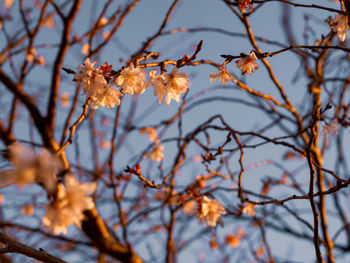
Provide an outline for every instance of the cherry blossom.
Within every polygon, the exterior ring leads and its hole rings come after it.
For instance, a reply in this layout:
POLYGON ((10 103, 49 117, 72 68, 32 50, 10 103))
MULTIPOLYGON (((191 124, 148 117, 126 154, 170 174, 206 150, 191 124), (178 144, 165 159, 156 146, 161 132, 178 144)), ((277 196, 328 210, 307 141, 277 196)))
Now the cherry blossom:
POLYGON ((242 213, 246 213, 250 216, 255 216, 255 205, 250 203, 247 203, 242 209, 242 213))
POLYGON ((119 97, 123 95, 120 91, 107 84, 103 71, 99 68, 94 68, 95 62, 91 63, 89 58, 86 58, 83 65, 80 66, 80 73, 76 73, 74 76, 74 80, 77 86, 83 86, 83 93, 90 97, 92 102, 92 109, 96 109, 101 106, 111 108, 116 105, 120 105, 120 101, 119 97))
POLYGON ((49 194, 55 192, 56 184, 56 179, 55 170, 61 168, 61 164, 57 158, 53 156, 47 151, 43 149, 38 156, 36 155, 33 150, 17 142, 8 147, 9 161, 12 163, 13 167, 12 169, 5 170, 0 173, 0 180, 1 186, 6 186, 16 184, 21 188, 29 184, 36 183, 42 185, 46 189, 49 194))
POLYGON ((257 58, 256 55, 254 51, 251 51, 250 55, 246 56, 245 57, 241 59, 236 61, 237 66, 240 70, 241 69, 243 75, 247 74, 251 74, 255 71, 252 69, 258 69, 258 66, 256 62, 254 61, 258 59, 257 58))
POLYGON ((334 19, 331 23, 332 30, 336 33, 340 41, 344 42, 346 37, 347 30, 349 30, 348 20, 347 16, 338 14, 340 15, 336 15, 334 19))
POLYGON ((46 206, 46 213, 43 219, 43 225, 50 231, 56 234, 62 233, 66 233, 68 225, 74 224, 80 228, 81 226, 81 222, 84 218, 83 211, 91 209, 94 207, 94 202, 92 198, 86 195, 91 194, 96 191, 97 186, 96 182, 87 184, 79 183, 73 174, 68 174, 64 179, 64 184, 58 184, 58 190, 56 200, 52 203, 46 206))
POLYGON ((156 145, 153 150, 150 154, 149 157, 151 160, 159 162, 163 160, 164 156, 163 152, 164 148, 164 146, 162 145, 156 145))
POLYGON ((154 87, 154 93, 158 98, 158 102, 161 103, 163 99, 164 95, 166 95, 165 100, 165 105, 169 105, 172 99, 179 103, 181 94, 187 92, 189 84, 189 79, 185 73, 177 73, 177 67, 174 67, 170 74, 166 74, 156 75, 156 71, 152 71, 149 73, 151 85, 155 86, 154 87))
POLYGON ((237 235, 230 233, 226 235, 225 239, 225 243, 229 245, 234 248, 238 247, 240 244, 240 237, 237 235))
POLYGON ((140 129, 140 134, 143 134, 147 133, 149 134, 149 138, 151 142, 155 142, 156 141, 158 137, 156 128, 150 127, 145 127, 140 129))
POLYGON ((84 62, 84 64, 79 66, 80 70, 80 73, 78 73, 74 74, 74 79, 73 79, 76 83, 76 87, 82 86, 83 88, 83 93, 87 95, 88 96, 92 96, 97 93, 101 92, 100 89, 102 89, 107 85, 107 81, 106 80, 98 68, 94 68, 94 66, 97 62, 90 63, 90 58, 86 58, 84 62))
POLYGON ((120 99, 119 97, 123 95, 119 90, 107 84, 105 88, 100 90, 94 94, 91 98, 92 98, 92 109, 96 109, 101 106, 109 108, 112 108, 116 106, 114 105, 120 105, 120 99))
POLYGON ((210 74, 210 82, 212 82, 218 78, 219 78, 221 84, 226 85, 227 82, 231 81, 236 82, 235 78, 229 73, 228 74, 226 65, 221 65, 219 68, 219 73, 214 73, 210 74))
POLYGON ((62 184, 58 184, 57 190, 57 201, 55 201, 47 205, 46 206, 46 213, 43 218, 42 221, 43 226, 50 232, 51 232, 57 235, 61 233, 67 234, 67 227, 72 224, 73 224, 73 220, 72 219, 69 215, 68 210, 63 208, 62 202, 60 202, 64 197, 65 196, 65 192, 63 187, 62 184))
POLYGON ((210 200, 207 196, 203 196, 199 216, 199 220, 200 224, 204 219, 204 224, 207 225, 214 227, 216 226, 216 222, 222 214, 226 214, 226 210, 223 208, 222 204, 215 200, 216 199, 210 200))
POLYGON ((147 87, 147 82, 145 72, 144 70, 139 68, 135 68, 133 64, 130 64, 129 67, 124 68, 116 79, 115 81, 116 85, 122 87, 123 91, 123 93, 127 93, 131 95, 135 94, 133 93, 141 94, 144 92, 147 87))

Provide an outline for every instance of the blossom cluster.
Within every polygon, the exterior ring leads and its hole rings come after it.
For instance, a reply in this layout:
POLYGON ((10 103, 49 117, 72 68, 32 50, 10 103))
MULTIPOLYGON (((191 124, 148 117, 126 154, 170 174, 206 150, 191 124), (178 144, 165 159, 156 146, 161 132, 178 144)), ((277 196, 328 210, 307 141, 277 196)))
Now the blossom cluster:
POLYGON ((57 185, 57 195, 54 201, 50 204, 46 205, 46 213, 42 221, 43 225, 51 232, 55 234, 67 233, 67 226, 74 224, 79 228, 81 228, 81 222, 84 218, 83 211, 91 209, 94 207, 94 202, 92 198, 86 195, 94 193, 96 191, 97 185, 95 182, 87 184, 79 183, 73 174, 69 174, 64 177, 64 182, 57 185))
MULTIPOLYGON (((46 206, 46 213, 42 221, 43 225, 50 231, 56 234, 66 233, 68 226, 74 224, 80 228, 81 222, 84 217, 83 211, 94 208, 93 198, 86 196, 96 191, 97 185, 96 183, 85 184, 79 183, 73 174, 69 174, 65 176, 62 183, 57 181, 56 172, 63 168, 60 162, 56 157, 45 150, 41 150, 40 154, 35 154, 34 150, 16 142, 9 146, 7 151, 8 159, 13 166, 9 169, 0 172, 0 186, 4 187, 15 184, 21 188, 29 184, 37 184, 42 185, 47 192, 50 198, 54 200, 46 206)), ((34 207, 31 205, 27 205, 21 208, 23 214, 31 216, 34 214, 34 207)))
POLYGON ((149 74, 150 80, 147 79, 145 70, 137 67, 131 63, 128 67, 124 67, 116 76, 113 81, 116 86, 122 88, 120 90, 111 86, 108 82, 110 79, 112 70, 110 65, 102 65, 98 68, 94 67, 96 62, 91 63, 90 58, 86 58, 83 65, 80 66, 80 72, 75 74, 73 79, 76 83, 76 87, 83 87, 83 92, 92 102, 92 108, 96 109, 101 106, 111 108, 116 105, 120 105, 120 97, 126 94, 134 95, 135 94, 142 94, 149 86, 153 85, 154 89, 154 94, 158 97, 158 101, 160 104, 165 96, 165 104, 169 105, 172 99, 179 103, 180 99, 180 95, 187 92, 189 85, 189 79, 185 73, 178 73, 177 67, 174 67, 170 74, 166 74, 162 73, 157 76, 156 71, 151 71, 149 74))
POLYGON ((332 30, 336 33, 340 41, 344 42, 346 37, 346 34, 347 32, 350 28, 348 24, 348 17, 340 14, 335 16, 334 20, 331 21, 331 26, 332 30))
POLYGON ((199 224, 203 223, 204 221, 204 225, 213 226, 211 227, 216 227, 217 221, 220 220, 220 216, 227 213, 225 209, 222 205, 221 203, 214 199, 211 199, 205 195, 202 197, 194 195, 192 199, 185 203, 184 208, 184 213, 188 214, 192 212, 192 211, 196 211, 196 216, 197 214, 199 224))
POLYGON ((3 170, 0 174, 0 181, 1 187, 17 184, 21 188, 29 184, 33 184, 35 183, 43 186, 50 195, 56 191, 56 177, 55 170, 59 169, 61 168, 61 164, 57 158, 44 149, 39 154, 35 154, 34 150, 16 142, 8 147, 8 159, 12 165, 12 169, 3 170))
MULTIPOLYGON (((241 71, 243 75, 247 74, 251 74, 255 72, 254 70, 258 69, 258 64, 256 63, 257 57, 255 51, 251 51, 250 55, 245 55, 240 59, 236 61, 236 65, 241 71)), ((210 82, 217 80, 215 79, 219 79, 220 83, 224 85, 231 81, 237 83, 237 79, 230 73, 227 70, 226 62, 218 67, 219 73, 214 73, 210 74, 210 82)))

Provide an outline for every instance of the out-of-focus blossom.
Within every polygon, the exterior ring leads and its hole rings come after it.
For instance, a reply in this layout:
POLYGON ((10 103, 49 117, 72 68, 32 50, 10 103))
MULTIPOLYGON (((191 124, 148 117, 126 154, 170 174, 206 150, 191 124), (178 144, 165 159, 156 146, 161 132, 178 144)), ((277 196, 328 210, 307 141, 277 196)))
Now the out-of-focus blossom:
POLYGON ((103 38, 106 39, 110 36, 111 32, 110 34, 110 31, 104 31, 102 34, 103 38))
POLYGON ((145 127, 140 129, 140 134, 143 134, 148 133, 149 135, 150 140, 151 142, 155 142, 158 137, 157 133, 157 129, 152 127, 145 127))
POLYGON ((219 68, 219 73, 214 73, 210 74, 210 82, 212 82, 218 78, 219 78, 221 84, 226 85, 226 83, 231 81, 236 82, 235 78, 229 73, 228 74, 226 65, 221 65, 219 68))
POLYGON ((240 237, 237 235, 230 233, 225 236, 225 242, 228 246, 229 245, 234 248, 238 247, 240 244, 240 237))
POLYGON ((334 19, 331 23, 331 27, 334 32, 338 34, 337 35, 340 41, 344 42, 346 37, 347 30, 349 30, 348 20, 347 16, 339 14, 340 15, 336 15, 334 19))
POLYGON ((260 259, 264 256, 265 252, 264 253, 264 248, 265 247, 261 246, 256 250, 254 250, 254 253, 257 258, 260 259))
POLYGON ((26 58, 28 62, 30 62, 34 61, 35 57, 36 57, 37 53, 34 47, 31 47, 28 51, 27 49, 27 53, 26 51, 27 55, 26 58))
POLYGON ((189 214, 196 213, 196 212, 198 208, 197 202, 194 200, 190 200, 186 202, 183 207, 183 211, 185 214, 189 214))
POLYGON ((70 102, 70 96, 68 92, 63 92, 60 96, 60 102, 62 107, 68 107, 70 102))
POLYGON ((336 136, 338 133, 339 128, 338 125, 338 121, 336 120, 332 121, 331 123, 327 123, 323 128, 323 133, 326 134, 331 134, 329 135, 336 136))
POLYGON ((0 205, 2 205, 4 201, 4 195, 2 194, 0 194, 0 205))
POLYGON ((57 169, 61 169, 62 165, 56 157, 56 156, 51 155, 48 151, 44 150, 41 150, 40 155, 35 155, 36 161, 36 174, 35 179, 36 183, 37 183, 43 186, 50 195, 56 191, 56 186, 57 182, 55 170, 57 169))
POLYGON ((92 198, 86 195, 89 195, 96 191, 97 185, 96 183, 85 184, 83 183, 79 183, 73 174, 70 174, 64 177, 64 185, 59 183, 57 196, 55 201, 46 207, 46 213, 43 219, 43 225, 50 231, 56 234, 65 233, 67 232, 67 227, 72 224, 74 224, 80 228, 81 226, 81 222, 84 218, 83 211, 91 209, 94 207, 94 202, 92 198))
POLYGON ((4 6, 8 8, 10 8, 12 5, 13 4, 13 0, 4 0, 4 6))
POLYGON ((123 93, 127 93, 131 95, 135 94, 133 93, 141 94, 144 92, 147 87, 147 82, 145 72, 144 70, 139 68, 135 68, 133 64, 131 63, 130 65, 122 70, 120 74, 116 79, 115 81, 116 85, 122 87, 123 91, 123 93))
POLYGON ((44 57, 45 56, 40 55, 42 56, 38 56, 35 58, 35 62, 41 65, 41 66, 45 66, 46 64, 44 57))
POLYGON ((164 156, 163 152, 164 148, 164 146, 162 145, 155 145, 153 150, 150 154, 149 157, 151 160, 159 162, 163 160, 164 156))
POLYGON ((42 223, 47 230, 57 235, 61 233, 67 234, 67 227, 72 224, 73 224, 73 220, 72 219, 69 215, 68 210, 63 208, 63 204, 61 200, 63 200, 65 196, 65 190, 62 185, 63 184, 58 184, 57 189, 58 189, 57 194, 56 201, 53 202, 47 205, 46 206, 46 213, 42 219, 42 223))
POLYGON ((65 196, 62 200, 63 205, 64 208, 69 210, 69 214, 73 217, 74 224, 80 227, 82 218, 84 218, 83 211, 91 209, 94 207, 94 202, 92 198, 87 196, 91 194, 96 191, 97 185, 95 182, 87 184, 79 183, 73 174, 68 174, 64 179, 65 192, 65 196))
POLYGON ((89 53, 90 48, 90 44, 89 43, 85 43, 82 47, 81 49, 81 53, 85 55, 88 55, 89 53))
POLYGON ((54 13, 53 13, 49 15, 48 15, 46 19, 44 21, 44 26, 49 27, 47 28, 52 29, 54 26, 54 13))
POLYGON ((103 140, 100 141, 100 146, 102 149, 106 149, 110 148, 110 144, 111 146, 110 142, 103 139, 103 140))
POLYGON ((198 163, 202 161, 202 157, 199 153, 197 156, 196 154, 193 158, 193 161, 196 163, 198 163))
POLYGON ((34 214, 34 205, 32 204, 28 204, 23 206, 22 205, 21 212, 23 215, 33 216, 34 214))
POLYGON ((244 238, 246 236, 246 232, 244 228, 240 227, 238 227, 236 233, 237 231, 237 235, 241 238, 244 238))
POLYGON ((255 216, 255 205, 250 203, 246 203, 246 204, 242 209, 242 213, 246 213, 250 216, 255 216))
POLYGON ((108 20, 103 16, 104 17, 100 17, 102 18, 98 20, 97 25, 99 27, 105 26, 108 22, 108 20))
POLYGON ((210 200, 207 196, 203 196, 202 203, 201 201, 201 206, 199 216, 199 222, 201 223, 203 219, 204 221, 205 226, 206 224, 210 226, 215 227, 217 221, 222 214, 226 214, 226 210, 223 208, 222 204, 215 200, 216 199, 210 200))
POLYGON ((158 96, 158 102, 161 103, 165 94, 165 105, 169 105, 172 99, 179 103, 180 101, 180 95, 187 92, 189 84, 189 79, 185 73, 177 73, 177 67, 174 67, 170 74, 166 74, 156 75, 156 71, 152 71, 149 73, 151 85, 154 87, 154 92, 155 96, 158 96))
POLYGON ((36 183, 41 185, 51 194, 55 192, 56 186, 56 180, 55 169, 61 169, 61 164, 57 158, 53 156, 46 150, 42 150, 39 155, 36 155, 33 150, 26 147, 19 143, 14 143, 8 147, 9 159, 13 166, 13 169, 5 170, 0 173, 0 182, 2 186, 6 186, 16 184, 21 188, 28 184, 36 183))
POLYGON ((241 70, 243 75, 247 74, 251 74, 255 71, 252 69, 258 69, 258 64, 255 62, 257 59, 256 55, 254 51, 251 51, 250 55, 246 56, 245 57, 241 59, 236 61, 237 67, 241 70))

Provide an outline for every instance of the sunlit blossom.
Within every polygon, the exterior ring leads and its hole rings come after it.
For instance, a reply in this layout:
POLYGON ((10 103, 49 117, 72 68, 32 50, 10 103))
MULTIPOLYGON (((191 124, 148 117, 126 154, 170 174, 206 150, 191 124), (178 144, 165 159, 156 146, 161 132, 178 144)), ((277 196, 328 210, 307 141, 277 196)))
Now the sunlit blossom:
POLYGON ((235 78, 228 72, 227 73, 227 69, 226 65, 221 65, 219 68, 219 73, 214 73, 210 74, 210 82, 212 82, 219 78, 221 84, 226 85, 226 83, 231 81, 236 82, 235 78))
POLYGON ((22 205, 21 212, 23 215, 33 216, 34 214, 34 205, 32 204, 28 204, 23 206, 22 205))
POLYGON ((199 215, 199 219, 200 223, 204 220, 204 224, 207 225, 214 227, 216 226, 216 223, 219 218, 222 214, 226 214, 226 210, 223 208, 222 204, 215 200, 216 199, 210 200, 207 196, 203 196, 199 215))
POLYGON ((13 0, 4 0, 4 3, 5 7, 10 8, 12 6, 13 2, 13 0))
POLYGON ((105 85, 107 86, 103 89, 98 90, 100 91, 94 93, 92 97, 91 95, 92 101, 92 109, 96 109, 101 106, 109 108, 112 108, 116 106, 114 105, 120 105, 120 99, 119 97, 123 95, 119 90, 109 85, 105 85))
POLYGON ((333 136, 336 136, 337 135, 340 128, 338 126, 338 121, 336 120, 332 121, 331 123, 327 123, 323 128, 323 133, 328 135, 329 134, 333 136))
POLYGON ((31 47, 30 49, 26 51, 27 55, 26 58, 28 62, 30 62, 34 61, 34 59, 37 55, 37 53, 34 47, 31 47))
POLYGON ((86 195, 89 195, 96 191, 97 186, 96 182, 87 184, 79 183, 73 174, 69 174, 64 177, 64 184, 60 184, 57 186, 58 190, 56 200, 52 203, 46 206, 46 213, 43 219, 43 225, 50 231, 56 234, 62 233, 66 233, 68 225, 74 224, 80 228, 81 226, 81 222, 84 218, 83 211, 91 209, 94 207, 94 202, 92 198, 86 195))
POLYGON ((58 189, 57 196, 57 201, 55 201, 47 205, 46 206, 46 213, 43 218, 42 221, 43 226, 50 232, 51 232, 57 235, 62 233, 66 234, 67 232, 67 227, 72 224, 73 224, 73 219, 69 216, 68 209, 63 209, 63 203, 59 201, 64 198, 65 194, 63 186, 60 183, 57 188, 58 189))
POLYGON ((348 23, 348 17, 344 15, 338 14, 340 15, 336 15, 334 19, 331 23, 332 30, 336 33, 340 41, 344 42, 345 40, 347 31, 350 29, 348 23))
POLYGON ((151 142, 155 142, 158 137, 157 133, 157 129, 152 127, 145 127, 140 129, 140 134, 143 134, 147 133, 149 134, 149 138, 151 142))
POLYGON ((1 186, 6 186, 14 184, 17 184, 20 188, 26 185, 36 183, 42 185, 46 189, 48 193, 54 193, 56 186, 56 179, 55 170, 61 168, 61 164, 57 158, 49 153, 49 152, 43 149, 37 156, 32 149, 28 148, 23 145, 19 143, 14 143, 8 147, 9 161, 12 163, 13 167, 12 169, 5 170, 0 173, 0 180, 1 186))
POLYGON ((165 94, 165 105, 169 105, 172 99, 179 103, 180 101, 180 95, 187 92, 189 84, 189 79, 185 73, 177 73, 177 69, 175 66, 170 74, 164 74, 156 75, 156 71, 152 71, 149 73, 151 85, 153 85, 154 89, 154 93, 158 98, 158 102, 161 103, 165 94))
POLYGON ((86 58, 84 62, 84 64, 79 66, 80 70, 80 73, 78 73, 74 74, 74 79, 73 79, 76 83, 76 87, 82 86, 83 88, 83 93, 87 95, 87 96, 91 96, 95 94, 96 92, 100 92, 100 89, 103 89, 107 84, 107 82, 102 74, 98 68, 93 68, 96 63, 96 62, 91 63, 90 58, 86 58))
POLYGON ((60 102, 62 107, 68 107, 70 102, 70 96, 68 92, 63 92, 60 96, 60 102))
POLYGON ((114 88, 108 84, 100 68, 94 68, 95 62, 91 63, 89 58, 86 58, 83 65, 80 66, 80 73, 74 74, 74 80, 77 86, 82 86, 84 94, 91 98, 91 102, 92 109, 96 109, 101 106, 111 108, 116 105, 120 105, 120 101, 119 97, 123 95, 118 89, 114 88))
POLYGON ((250 55, 246 56, 245 57, 241 59, 236 61, 237 67, 241 70, 243 75, 247 74, 251 74, 255 71, 254 70, 258 69, 258 65, 255 61, 257 60, 257 57, 254 51, 251 51, 250 55))
POLYGON ((194 200, 190 200, 186 202, 185 203, 183 207, 183 212, 186 214, 190 214, 197 211, 198 207, 197 202, 194 200))
POLYGON ((255 205, 250 203, 246 203, 246 204, 242 209, 242 213, 246 213, 250 216, 255 216, 255 205))
POLYGON ((228 246, 229 245, 234 248, 238 247, 240 244, 240 237, 237 235, 230 233, 225 236, 225 242, 228 246))
POLYGON ((51 14, 47 16, 47 17, 44 21, 44 25, 49 28, 52 29, 54 26, 54 13, 51 14))
POLYGON ((164 148, 164 146, 162 145, 156 145, 153 150, 150 154, 149 157, 151 160, 159 162, 163 160, 164 156, 163 152, 164 148))
POLYGON ((145 72, 144 70, 139 68, 135 68, 133 64, 131 63, 130 65, 122 70, 120 74, 115 81, 116 85, 121 87, 123 89, 123 93, 127 93, 131 95, 135 94, 133 93, 141 94, 144 92, 147 87, 147 82, 145 72))
POLYGON ((81 49, 81 53, 85 55, 88 55, 89 53, 90 48, 90 44, 89 43, 85 43, 82 47, 81 49))

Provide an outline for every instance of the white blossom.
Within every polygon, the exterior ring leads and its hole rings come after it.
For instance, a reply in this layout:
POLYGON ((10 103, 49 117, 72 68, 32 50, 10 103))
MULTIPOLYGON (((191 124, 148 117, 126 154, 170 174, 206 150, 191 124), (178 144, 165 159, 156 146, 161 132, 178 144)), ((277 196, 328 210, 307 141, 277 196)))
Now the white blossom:
POLYGON ((219 73, 214 73, 210 74, 210 82, 212 82, 218 78, 219 78, 221 84, 226 85, 227 82, 231 81, 236 82, 235 78, 228 72, 227 73, 227 69, 226 65, 221 65, 219 68, 219 73))
POLYGON ((43 224, 48 231, 53 233, 57 235, 61 233, 67 234, 67 227, 72 224, 73 224, 73 220, 72 219, 69 215, 69 210, 63 208, 63 202, 60 200, 63 200, 65 196, 65 190, 62 184, 58 184, 57 187, 57 192, 56 201, 53 202, 47 205, 46 206, 46 213, 43 218, 42 221, 43 224))
POLYGON ((57 158, 49 153, 47 150, 41 150, 40 154, 36 155, 32 149, 26 147, 20 143, 16 142, 8 147, 9 160, 12 164, 14 168, 0 172, 0 180, 1 186, 6 186, 14 184, 17 184, 20 188, 26 185, 36 183, 42 185, 46 189, 49 194, 55 192, 56 186, 56 179, 55 170, 61 168, 61 164, 57 158))
POLYGON ((344 42, 346 37, 347 30, 349 30, 348 20, 347 16, 339 14, 338 16, 337 14, 331 24, 332 29, 337 35, 340 41, 344 42))
POLYGON ((172 99, 179 103, 181 94, 187 92, 189 84, 189 79, 185 73, 177 73, 177 67, 174 67, 170 74, 162 74, 157 76, 155 71, 151 71, 149 74, 151 83, 154 87, 154 93, 158 98, 160 104, 163 99, 164 95, 166 95, 165 100, 165 105, 169 105, 172 99))
POLYGON ((250 203, 247 203, 242 209, 242 213, 246 213, 250 216, 255 216, 255 205, 250 203))
POLYGON ((100 93, 103 88, 107 85, 107 81, 101 73, 101 72, 98 68, 94 68, 94 66, 97 62, 90 63, 90 58, 86 58, 83 65, 80 65, 80 73, 78 73, 74 74, 74 80, 76 83, 77 87, 82 85, 83 89, 83 93, 87 95, 88 96, 92 96, 96 93, 100 93))
POLYGON ((215 200, 216 199, 210 200, 207 196, 203 196, 203 197, 200 210, 199 218, 200 224, 204 219, 204 224, 215 227, 216 226, 216 222, 222 214, 226 214, 226 210, 223 208, 222 204, 215 200))
POLYGON ((111 108, 115 107, 115 105, 120 105, 120 100, 119 96, 123 95, 119 90, 109 85, 106 85, 106 87, 93 94, 93 96, 91 96, 92 102, 92 109, 96 109, 100 106, 111 108))
POLYGON ((250 55, 246 56, 245 57, 241 59, 236 61, 237 67, 241 70, 243 75, 247 74, 251 74, 255 71, 252 69, 258 69, 258 64, 255 62, 257 59, 256 55, 254 51, 251 51, 250 55))
POLYGON ((164 146, 162 145, 155 145, 153 150, 150 154, 149 157, 151 160, 159 162, 163 160, 164 156, 163 152, 164 148, 164 146))
POLYGON ((135 68, 133 64, 131 63, 130 65, 122 70, 120 74, 115 81, 116 85, 122 87, 123 91, 123 93, 127 93, 131 95, 135 94, 133 93, 141 94, 144 92, 147 87, 147 82, 145 72, 144 70, 139 68, 135 68))
POLYGON ((157 133, 157 129, 153 127, 145 127, 140 129, 140 134, 144 134, 147 133, 149 134, 149 138, 151 142, 156 142, 154 141, 159 140, 157 133))
POLYGON ((94 202, 92 198, 86 195, 91 194, 96 191, 97 186, 96 182, 87 184, 79 183, 73 174, 68 174, 64 179, 64 185, 60 184, 58 186, 58 193, 55 201, 52 203, 46 206, 46 213, 43 219, 43 225, 50 231, 56 234, 62 233, 66 233, 68 225, 74 224, 80 228, 81 226, 81 222, 84 218, 83 211, 91 209, 94 207, 94 202))
POLYGON ((95 62, 91 63, 89 58, 86 58, 83 65, 80 66, 80 73, 76 73, 74 76, 74 80, 77 86, 83 86, 83 93, 90 97, 92 102, 92 108, 96 109, 100 106, 111 108, 116 105, 120 105, 120 101, 119 96, 123 95, 120 91, 110 86, 107 82, 102 72, 99 68, 94 68, 95 62))

